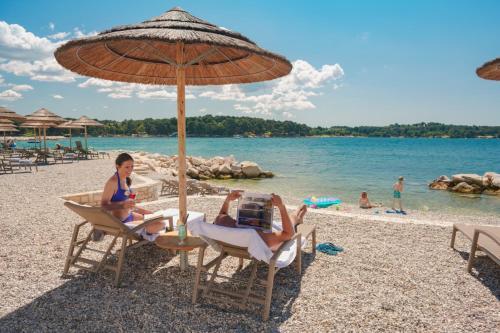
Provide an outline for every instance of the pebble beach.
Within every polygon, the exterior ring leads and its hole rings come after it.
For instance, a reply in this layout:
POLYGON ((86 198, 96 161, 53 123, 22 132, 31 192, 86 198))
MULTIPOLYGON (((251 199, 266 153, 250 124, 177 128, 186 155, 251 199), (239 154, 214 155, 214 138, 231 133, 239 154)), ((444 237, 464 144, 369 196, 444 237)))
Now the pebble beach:
MULTIPOLYGON (((312 254, 309 246, 304 252, 302 276, 291 267, 280 270, 276 276, 269 322, 262 322, 260 307, 240 309, 223 302, 203 299, 196 305, 190 304, 197 254, 195 250, 188 256, 190 267, 184 272, 180 271, 178 258, 151 244, 128 252, 124 268, 122 288, 114 288, 113 275, 107 272, 95 274, 73 268, 68 277, 61 277, 65 259, 73 228, 81 219, 63 206, 62 195, 80 192, 99 190, 114 171, 113 159, 101 159, 38 167, 40 171, 0 175, 1 200, 0 249, 0 332, 141 331, 150 332, 305 332, 345 331, 366 332, 388 331, 413 332, 496 332, 500 326, 500 267, 487 257, 480 254, 471 275, 466 270, 470 242, 461 234, 457 235, 456 250, 449 247, 452 224, 459 222, 500 225, 499 217, 451 215, 409 210, 407 216, 392 216, 362 211, 351 206, 339 211, 333 209, 309 210, 304 221, 317 226, 318 242, 333 242, 345 250, 334 257, 320 252, 312 254)), ((209 221, 215 217, 223 201, 223 196, 190 196, 187 209, 206 213, 209 221)), ((143 204, 150 210, 178 207, 176 198, 160 197, 158 201, 143 204)), ((230 260, 222 266, 222 273, 248 276, 249 268, 234 274, 237 260, 230 260)), ((285 199, 291 210, 300 202, 285 199)), ((209 249, 210 256, 216 256, 216 251, 209 249)), ((266 274, 262 265, 258 274, 266 274)))

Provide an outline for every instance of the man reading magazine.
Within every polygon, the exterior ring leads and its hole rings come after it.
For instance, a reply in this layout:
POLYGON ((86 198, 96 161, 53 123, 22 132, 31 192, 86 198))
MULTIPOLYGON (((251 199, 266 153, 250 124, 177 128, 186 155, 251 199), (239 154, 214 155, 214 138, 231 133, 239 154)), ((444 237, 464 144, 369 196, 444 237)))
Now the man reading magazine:
POLYGON ((237 227, 241 226, 248 227, 252 225, 256 227, 257 231, 260 236, 269 247, 273 251, 277 250, 282 243, 291 239, 294 235, 298 224, 303 223, 304 216, 307 211, 307 207, 303 205, 294 213, 289 215, 282 201, 281 197, 275 194, 268 195, 272 207, 268 207, 266 195, 257 195, 247 196, 250 198, 259 198, 258 201, 243 198, 239 205, 251 204, 254 206, 243 206, 246 212, 239 212, 239 216, 243 213, 243 218, 238 221, 229 215, 229 208, 230 202, 240 199, 245 192, 237 190, 229 192, 220 210, 219 214, 215 219, 214 224, 227 227, 237 227), (273 207, 277 207, 280 213, 282 222, 282 231, 272 231, 272 212, 269 220, 269 209, 273 211, 273 207), (253 210, 253 212, 248 212, 248 210, 253 210))

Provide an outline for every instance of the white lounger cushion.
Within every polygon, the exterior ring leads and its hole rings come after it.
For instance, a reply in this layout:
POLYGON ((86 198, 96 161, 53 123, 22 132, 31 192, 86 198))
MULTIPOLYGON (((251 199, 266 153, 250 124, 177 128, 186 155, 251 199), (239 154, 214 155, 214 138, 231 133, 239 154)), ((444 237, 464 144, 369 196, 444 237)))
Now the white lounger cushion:
MULTIPOLYGON (((214 245, 210 240, 212 239, 236 246, 248 248, 249 254, 255 259, 269 263, 273 255, 271 250, 254 229, 242 228, 233 228, 215 225, 213 224, 200 221, 194 221, 192 222, 188 222, 188 229, 194 236, 198 236, 207 241, 210 245, 214 245)), ((276 265, 279 269, 285 267, 292 263, 296 255, 296 241, 289 244, 282 252, 276 262, 276 265)), ((302 247, 305 247, 305 240, 302 236, 302 247)))
MULTIPOLYGON (((172 215, 173 219, 174 230, 176 228, 179 218, 179 209, 166 209, 161 211, 164 218, 172 215)), ((205 214, 198 212, 188 211, 189 216, 188 217, 188 223, 195 221, 199 221, 203 222, 205 218, 205 214)), ((137 234, 141 236, 145 239, 152 242, 162 233, 158 233, 150 234, 146 233, 144 228, 136 231, 137 234)), ((138 221, 134 222, 129 222, 124 224, 131 229, 135 227, 138 223, 142 223, 142 221, 138 221)), ((160 212, 155 212, 156 215, 160 212)))

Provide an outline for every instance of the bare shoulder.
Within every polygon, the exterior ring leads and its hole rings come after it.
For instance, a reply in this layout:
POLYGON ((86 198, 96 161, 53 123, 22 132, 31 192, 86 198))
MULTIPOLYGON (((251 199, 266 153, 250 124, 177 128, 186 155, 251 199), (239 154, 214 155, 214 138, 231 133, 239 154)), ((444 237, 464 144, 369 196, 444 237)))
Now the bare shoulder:
POLYGON ((105 188, 113 188, 117 187, 117 185, 118 179, 116 175, 113 175, 107 180, 105 184, 105 188))

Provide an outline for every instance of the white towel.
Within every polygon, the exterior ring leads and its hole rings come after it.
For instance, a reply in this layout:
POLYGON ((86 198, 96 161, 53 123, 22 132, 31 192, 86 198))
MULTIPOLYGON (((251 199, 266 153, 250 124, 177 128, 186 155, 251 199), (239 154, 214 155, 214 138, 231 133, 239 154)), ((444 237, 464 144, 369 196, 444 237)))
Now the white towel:
MULTIPOLYGON (((209 244, 214 245, 210 240, 215 240, 224 242, 236 246, 248 248, 249 254, 255 259, 269 263, 274 253, 271 250, 254 229, 242 228, 234 228, 226 227, 200 221, 188 222, 188 229, 193 235, 198 236, 206 240, 209 244)), ((279 268, 287 267, 295 258, 296 254, 296 240, 285 247, 276 262, 276 266, 279 268)), ((302 236, 302 247, 305 246, 305 240, 302 236)), ((276 229, 281 229, 278 225, 276 229)))
MULTIPOLYGON (((176 228, 179 218, 179 209, 166 209, 153 213, 156 214, 163 215, 164 218, 171 216, 173 217, 173 221, 174 229, 176 228)), ((144 228, 143 228, 136 231, 137 234, 141 236, 146 240, 153 242, 161 233, 161 232, 150 234, 148 234, 144 228)), ((198 212, 188 211, 189 216, 188 217, 188 223, 195 221, 199 221, 203 222, 205 219, 205 214, 198 212)), ((129 228, 132 229, 138 225, 138 222, 142 223, 142 221, 136 221, 134 222, 128 222, 124 224, 129 228)), ((166 228, 167 224, 168 223, 164 222, 166 228)))

